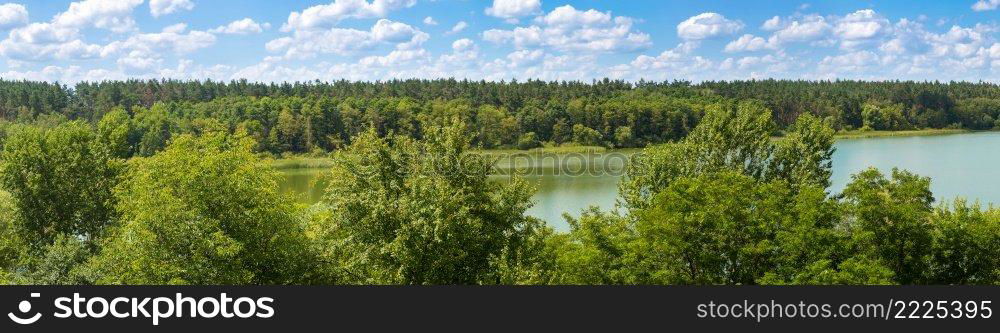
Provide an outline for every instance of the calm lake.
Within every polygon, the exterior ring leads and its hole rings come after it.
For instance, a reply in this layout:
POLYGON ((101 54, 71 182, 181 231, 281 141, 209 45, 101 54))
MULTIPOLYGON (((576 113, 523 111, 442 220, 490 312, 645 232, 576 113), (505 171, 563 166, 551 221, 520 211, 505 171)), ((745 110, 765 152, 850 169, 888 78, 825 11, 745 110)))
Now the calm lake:
MULTIPOLYGON (((887 172, 896 166, 932 178, 932 189, 937 200, 950 200, 958 196, 987 203, 1000 203, 1000 132, 977 133, 930 136, 866 138, 838 140, 833 158, 832 192, 840 192, 850 180, 851 175, 872 165, 887 172)), ((560 171, 552 166, 553 160, 541 160, 542 167, 523 177, 536 186, 535 204, 527 214, 541 218, 558 230, 565 231, 568 227, 562 216, 564 212, 576 216, 588 206, 595 205, 605 210, 614 208, 617 196, 617 185, 620 177, 621 156, 631 154, 633 150, 616 154, 588 155, 563 161, 572 165, 560 171), (600 172, 585 172, 596 167, 600 172)), ((301 202, 314 203, 321 198, 325 183, 316 180, 326 169, 292 169, 283 171, 286 177, 281 186, 283 192, 296 194, 301 202)), ((508 176, 492 176, 497 181, 505 181, 508 176)), ((520 162, 509 163, 521 167, 520 162)))

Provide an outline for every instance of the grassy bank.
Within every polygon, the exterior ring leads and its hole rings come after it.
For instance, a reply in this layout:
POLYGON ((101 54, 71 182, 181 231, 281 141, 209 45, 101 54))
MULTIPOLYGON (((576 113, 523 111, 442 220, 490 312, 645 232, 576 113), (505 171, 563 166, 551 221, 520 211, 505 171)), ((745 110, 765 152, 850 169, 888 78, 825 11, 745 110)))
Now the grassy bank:
POLYGON ((836 139, 854 139, 863 138, 886 137, 928 136, 968 133, 973 132, 972 130, 962 129, 922 129, 920 130, 885 131, 862 131, 858 130, 838 132, 835 136, 836 139))
MULTIPOLYGON (((509 156, 515 154, 541 155, 560 154, 599 153, 611 151, 611 149, 599 146, 579 146, 568 145, 536 148, 528 150, 506 149, 473 150, 469 152, 499 157, 498 166, 502 168, 510 166, 509 156)), ((976 131, 964 129, 923 129, 921 130, 886 131, 862 131, 858 130, 848 131, 842 131, 835 134, 836 140, 887 137, 927 136, 971 133, 976 131)), ((271 165, 277 170, 320 168, 328 168, 332 166, 332 159, 324 157, 314 157, 296 156, 270 160, 271 165)), ((630 148, 613 151, 631 152, 641 150, 641 148, 630 148)), ((774 137, 776 141, 782 137, 774 137)))
POLYGON ((280 170, 297 169, 320 168, 328 168, 332 167, 333 163, 332 159, 323 157, 289 157, 287 158, 283 158, 270 160, 269 163, 276 169, 280 170))
POLYGON ((566 146, 561 146, 543 147, 526 150, 510 149, 497 149, 475 150, 471 150, 472 153, 487 154, 487 155, 494 154, 528 153, 531 154, 558 154, 583 153, 604 152, 608 150, 608 148, 597 146, 574 146, 568 145, 566 146))
MULTIPOLYGON (((498 167, 504 168, 509 163, 508 159, 510 155, 518 154, 539 155, 556 155, 580 153, 578 154, 607 152, 609 149, 598 146, 559 146, 555 147, 544 147, 527 150, 507 149, 483 150, 473 150, 469 152, 473 153, 499 157, 498 167)), ((325 157, 316 157, 295 156, 273 159, 268 161, 276 170, 282 170, 320 168, 331 168, 333 163, 332 159, 325 157)))

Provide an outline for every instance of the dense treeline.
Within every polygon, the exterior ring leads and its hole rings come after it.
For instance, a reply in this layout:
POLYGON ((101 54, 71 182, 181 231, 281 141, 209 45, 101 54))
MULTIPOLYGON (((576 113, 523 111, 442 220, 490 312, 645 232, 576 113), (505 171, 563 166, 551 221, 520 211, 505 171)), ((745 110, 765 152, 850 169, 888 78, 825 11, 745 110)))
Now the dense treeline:
POLYGON ((865 126, 874 129, 942 128, 958 124, 970 128, 992 128, 995 124, 973 125, 980 118, 974 119, 970 116, 990 115, 990 120, 996 120, 998 111, 996 99, 1000 99, 1000 86, 994 83, 886 81, 882 82, 862 81, 789 81, 765 80, 760 81, 705 82, 697 86, 723 96, 739 100, 756 99, 763 101, 767 107, 774 111, 776 121, 780 124, 791 124, 799 114, 809 113, 833 119, 835 128, 861 128, 865 126), (901 121, 896 123, 872 118, 882 116, 878 113, 887 114, 885 118, 899 116, 901 121), (870 109, 866 115, 866 106, 870 109))
MULTIPOLYGON (((334 155, 329 186, 321 203, 306 207, 277 192, 277 173, 256 152, 262 144, 249 130, 230 131, 221 121, 199 123, 191 132, 164 138, 156 150, 141 128, 159 120, 130 115, 126 108, 114 108, 93 125, 83 120, 7 124, 0 157, 0 276, 5 283, 40 284, 874 284, 1000 284, 1000 210, 960 201, 938 203, 930 192, 930 179, 898 169, 887 175, 873 168, 857 174, 841 193, 829 193, 834 120, 804 114, 784 128, 784 139, 771 139, 781 126, 763 101, 723 101, 707 104, 698 125, 682 138, 647 148, 641 158, 630 164, 621 191, 620 209, 608 212, 593 208, 570 222, 571 231, 559 234, 525 213, 531 204, 532 186, 516 178, 509 182, 488 181, 491 159, 468 151, 478 134, 460 114, 448 114, 406 132, 368 127, 353 135, 334 155)), ((156 104, 149 110, 166 109, 170 104, 156 104)))
POLYGON ((468 124, 467 131, 475 148, 533 148, 545 145, 577 144, 616 147, 636 147, 681 140, 696 126, 709 106, 722 102, 757 100, 770 110, 777 134, 787 130, 800 115, 810 114, 828 122, 835 130, 902 130, 936 128, 994 129, 1000 122, 1000 86, 990 83, 949 82, 781 81, 775 80, 689 83, 685 82, 626 82, 606 79, 589 83, 529 81, 498 82, 443 80, 401 80, 381 82, 338 82, 270 83, 156 80, 80 83, 71 88, 57 83, 0 80, 0 119, 21 122, 52 122, 80 120, 96 124, 107 113, 122 109, 121 121, 129 123, 132 153, 146 156, 163 149, 171 137, 213 131, 242 132, 256 139, 255 151, 274 153, 324 153, 349 145, 354 136, 374 128, 379 136, 402 134, 418 140, 426 128, 438 126, 456 116, 468 124))

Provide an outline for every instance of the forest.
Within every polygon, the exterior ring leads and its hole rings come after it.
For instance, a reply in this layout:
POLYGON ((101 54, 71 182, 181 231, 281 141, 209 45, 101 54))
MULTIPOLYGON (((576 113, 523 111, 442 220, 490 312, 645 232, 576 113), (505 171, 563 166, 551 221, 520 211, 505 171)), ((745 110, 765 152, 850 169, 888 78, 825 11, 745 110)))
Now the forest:
POLYGON ((456 117, 465 122, 475 149, 510 148, 528 149, 548 145, 578 144, 587 146, 640 147, 683 139, 698 123, 710 106, 725 101, 758 100, 772 112, 776 135, 781 135, 800 115, 810 114, 826 121, 835 131, 943 129, 990 130, 1000 123, 1000 86, 992 83, 936 82, 796 81, 668 82, 626 82, 606 79, 589 83, 575 82, 516 81, 504 82, 440 80, 404 80, 381 82, 338 82, 270 83, 153 80, 136 81, 81 82, 72 87, 56 83, 0 80, 0 119, 12 122, 56 123, 75 119, 95 125, 108 113, 118 109, 124 110, 135 130, 129 141, 139 156, 148 156, 163 149, 173 136, 222 129, 231 132, 242 130, 257 141, 256 151, 278 154, 322 154, 350 145, 352 138, 373 127, 380 136, 395 134, 421 139, 425 128, 438 126, 456 117))
POLYGON ((272 285, 295 284, 655 285, 1000 284, 1000 209, 960 199, 935 199, 929 178, 904 170, 866 170, 854 175, 843 191, 832 193, 830 179, 835 136, 839 131, 950 128, 987 131, 999 125, 1000 87, 990 83, 750 81, 724 82, 491 82, 411 81, 272 84, 159 81, 80 83, 72 88, 54 83, 0 80, 0 282, 7 284, 117 284, 272 285), (571 230, 559 233, 527 213, 534 189, 525 180, 489 181, 492 160, 479 150, 566 144, 644 148, 627 167, 616 210, 589 209, 577 218, 566 216, 571 230), (298 154, 330 156, 332 162, 323 199, 315 205, 300 204, 277 189, 279 174, 267 160, 298 154))

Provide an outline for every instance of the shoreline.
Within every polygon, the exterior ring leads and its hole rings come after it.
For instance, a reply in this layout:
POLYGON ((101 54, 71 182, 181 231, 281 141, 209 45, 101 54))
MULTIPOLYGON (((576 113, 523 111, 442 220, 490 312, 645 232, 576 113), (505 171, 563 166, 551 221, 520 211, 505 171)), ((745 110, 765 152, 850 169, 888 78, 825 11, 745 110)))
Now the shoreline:
MULTIPOLYGON (((990 131, 980 131, 965 129, 924 129, 920 130, 882 131, 857 131, 859 130, 837 132, 834 136, 834 140, 843 140, 877 138, 931 136, 977 133, 990 131)), ((645 148, 628 148, 614 149, 598 146, 559 146, 555 147, 543 147, 526 150, 512 149, 502 149, 472 150, 468 152, 487 155, 522 154, 536 155, 541 154, 599 153, 613 151, 641 150, 645 148)), ((267 163, 278 170, 313 169, 328 168, 332 166, 332 158, 325 157, 291 156, 287 157, 268 159, 267 163)))
POLYGON ((884 137, 905 137, 928 136, 963 134, 982 132, 989 132, 988 130, 984 131, 980 131, 965 129, 921 129, 919 130, 882 131, 863 131, 857 130, 837 132, 834 136, 834 140, 849 139, 875 138, 884 137))

